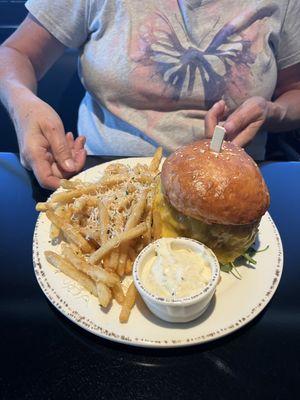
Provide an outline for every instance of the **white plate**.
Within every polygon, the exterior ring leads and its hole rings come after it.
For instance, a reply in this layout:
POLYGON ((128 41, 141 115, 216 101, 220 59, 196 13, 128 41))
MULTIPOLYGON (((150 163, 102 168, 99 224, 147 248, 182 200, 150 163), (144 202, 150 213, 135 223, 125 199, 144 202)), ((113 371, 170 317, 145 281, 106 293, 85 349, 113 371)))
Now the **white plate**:
MULTIPOLYGON (((114 301, 108 313, 101 310, 95 297, 91 295, 70 278, 59 272, 47 262, 44 256, 44 250, 50 250, 59 251, 58 246, 52 246, 49 236, 50 223, 44 214, 39 215, 36 225, 33 242, 33 257, 35 273, 39 284, 51 303, 69 319, 84 329, 101 337, 114 341, 137 346, 152 347, 176 347, 185 346, 207 342, 226 335, 240 328, 249 322, 263 310, 274 294, 280 280, 283 266, 283 254, 280 236, 270 216, 267 212, 261 222, 259 230, 259 249, 269 245, 269 250, 256 254, 257 265, 253 268, 245 266, 238 267, 242 277, 240 281, 230 274, 221 273, 221 281, 217 288, 216 294, 207 311, 198 319, 190 323, 182 324, 173 324, 162 321, 150 313, 140 299, 133 309, 128 324, 120 324, 118 318, 121 307, 114 301)), ((98 180, 109 162, 92 168, 77 175, 82 179, 88 181, 98 180)), ((149 162, 150 158, 134 158, 116 161, 132 165, 149 162)))

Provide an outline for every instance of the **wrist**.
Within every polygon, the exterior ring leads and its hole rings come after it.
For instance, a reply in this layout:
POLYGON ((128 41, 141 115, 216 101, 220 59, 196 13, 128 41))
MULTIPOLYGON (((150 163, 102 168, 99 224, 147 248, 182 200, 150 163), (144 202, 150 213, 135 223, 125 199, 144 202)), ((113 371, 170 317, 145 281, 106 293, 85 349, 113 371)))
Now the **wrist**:
POLYGON ((14 86, 11 90, 11 101, 14 105, 19 106, 25 103, 31 102, 36 100, 37 98, 36 94, 30 89, 27 87, 20 84, 14 86))
POLYGON ((7 79, 4 83, 3 81, 0 86, 0 100, 8 112, 13 121, 18 112, 28 101, 32 101, 35 97, 35 94, 27 87, 14 80, 7 79))
POLYGON ((19 85, 12 88, 10 95, 8 111, 14 123, 16 123, 26 112, 32 103, 33 104, 37 99, 37 97, 29 88, 19 85))

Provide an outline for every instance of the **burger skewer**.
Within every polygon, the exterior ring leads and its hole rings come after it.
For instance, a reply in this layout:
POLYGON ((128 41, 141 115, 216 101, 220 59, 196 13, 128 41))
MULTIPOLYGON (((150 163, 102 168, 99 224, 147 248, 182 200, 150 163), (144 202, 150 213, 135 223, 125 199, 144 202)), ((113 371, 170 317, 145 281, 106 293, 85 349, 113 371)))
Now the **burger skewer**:
POLYGON ((215 152, 220 153, 222 146, 225 134, 226 134, 226 130, 222 126, 216 125, 210 145, 210 150, 214 151, 215 152))

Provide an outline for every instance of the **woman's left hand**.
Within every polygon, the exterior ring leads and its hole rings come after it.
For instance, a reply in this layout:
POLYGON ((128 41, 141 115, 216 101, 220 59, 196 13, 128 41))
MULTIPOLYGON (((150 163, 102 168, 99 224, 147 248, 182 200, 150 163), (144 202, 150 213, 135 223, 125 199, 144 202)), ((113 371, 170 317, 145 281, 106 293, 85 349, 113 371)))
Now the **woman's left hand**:
POLYGON ((226 131, 226 139, 231 141, 237 145, 243 147, 250 143, 255 136, 266 124, 273 111, 273 103, 261 97, 252 97, 247 100, 225 119, 225 117, 228 112, 224 101, 222 100, 216 103, 207 113, 205 120, 205 133, 206 137, 212 137, 216 125, 223 120, 222 125, 226 131))

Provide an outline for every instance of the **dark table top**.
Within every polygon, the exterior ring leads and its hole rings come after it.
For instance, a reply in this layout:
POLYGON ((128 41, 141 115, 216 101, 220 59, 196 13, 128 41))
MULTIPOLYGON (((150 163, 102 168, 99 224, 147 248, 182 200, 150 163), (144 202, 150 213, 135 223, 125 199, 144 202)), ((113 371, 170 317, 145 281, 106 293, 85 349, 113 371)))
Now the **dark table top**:
MULTIPOLYGON (((32 175, 21 167, 17 155, 0 152, 0 258, 1 262, 0 283, 0 317, 1 325, 0 348, 1 363, 0 372, 0 399, 89 399, 240 399, 281 399, 300 398, 299 382, 300 374, 300 266, 299 256, 300 240, 300 163, 270 163, 262 166, 262 171, 271 192, 271 205, 270 212, 281 234, 285 258, 283 275, 279 286, 272 300, 263 312, 249 324, 231 335, 207 344, 175 349, 152 349, 136 348, 111 342, 89 334, 65 318, 49 303, 39 287, 34 274, 32 262, 32 237, 36 219, 35 202, 45 200, 49 193, 39 188, 32 175)), ((106 161, 108 158, 88 158, 87 167, 106 161)))

